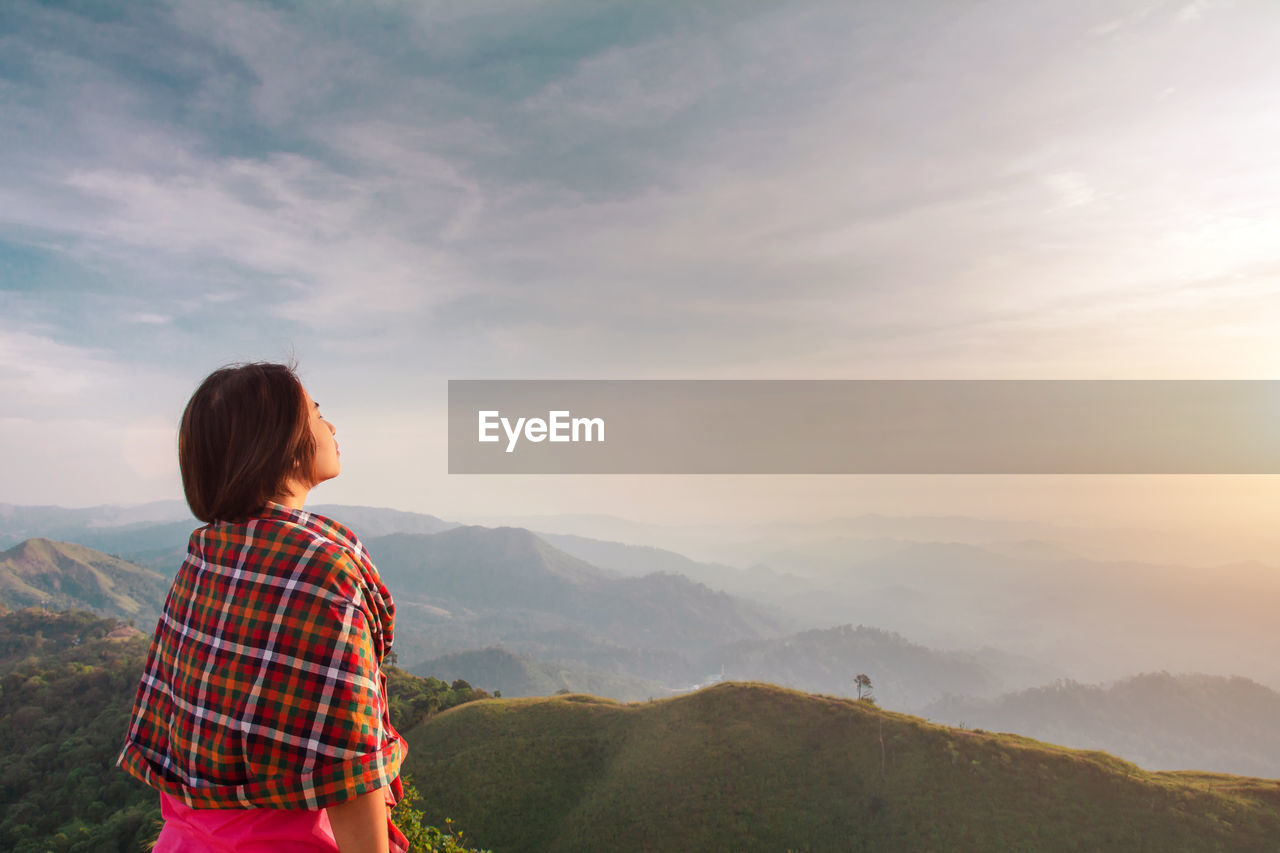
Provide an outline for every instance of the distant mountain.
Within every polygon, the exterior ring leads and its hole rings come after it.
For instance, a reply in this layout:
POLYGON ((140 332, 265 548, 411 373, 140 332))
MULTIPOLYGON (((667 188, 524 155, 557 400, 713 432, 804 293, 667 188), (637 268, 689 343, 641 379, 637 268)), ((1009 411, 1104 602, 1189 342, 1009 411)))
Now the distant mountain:
POLYGON ((381 572, 398 596, 420 600, 439 599, 470 607, 514 607, 572 612, 576 617, 589 593, 615 580, 589 564, 555 549, 528 531, 520 528, 488 528, 467 526, 432 535, 394 534, 364 540, 381 572))
POLYGON ((1034 540, 983 542, 979 546, 987 551, 1012 557, 1025 558, 1040 561, 1059 561, 1084 559, 1083 555, 1074 550, 1059 543, 1034 540))
MULTIPOLYGON (((712 568, 707 564, 700 563, 673 551, 647 546, 595 539, 574 535, 534 531, 540 538, 566 553, 584 560, 604 570, 624 576, 640 576, 659 571, 682 574, 691 579, 698 579, 699 574, 712 568)), ((722 566, 718 568, 733 570, 732 567, 722 566)))
MULTIPOLYGON (((767 609, 670 573, 620 578, 563 552, 525 529, 456 527, 434 534, 399 534, 368 538, 367 544, 398 604, 396 653, 419 672, 435 675, 418 664, 445 656, 497 646, 522 659, 485 671, 503 675, 503 681, 485 685, 514 694, 551 692, 564 686, 625 699, 667 695, 721 678, 762 680, 826 694, 851 695, 855 673, 869 674, 885 707, 915 710, 947 693, 987 696, 1045 681, 1059 674, 1011 654, 938 652, 889 632, 848 626, 783 636, 784 628, 767 609)), ((15 606, 44 603, 51 607, 80 607, 153 625, 172 577, 170 566, 151 571, 77 545, 33 541, 0 557, 0 600, 15 606)))
POLYGON ((673 699, 627 705, 581 696, 475 702, 440 715, 407 733, 411 748, 403 769, 414 777, 428 822, 455 816, 476 845, 512 853, 524 851, 781 850, 902 850, 906 851, 1083 850, 1272 851, 1280 834, 1280 783, 1221 775, 1151 773, 1102 753, 1077 752, 1016 737, 949 729, 852 700, 808 695, 761 684, 726 683, 673 699))
MULTIPOLYGON (((106 506, 83 509, 19 506, 0 504, 0 543, 35 537, 42 537, 81 544, 157 570, 172 576, 183 561, 191 532, 202 525, 181 501, 166 501, 135 507, 106 506)), ((311 511, 334 519, 348 526, 363 538, 399 532, 412 533, 435 533, 458 525, 430 515, 383 508, 322 504, 306 507, 311 511)))
POLYGON ((47 538, 80 542, 78 535, 85 531, 103 531, 115 528, 142 527, 190 518, 189 511, 184 501, 159 501, 135 506, 102 505, 84 508, 67 508, 55 506, 31 506, 0 503, 0 545, 14 543, 31 538, 47 538))
POLYGON ((758 606, 675 575, 657 574, 639 578, 618 578, 555 548, 525 529, 467 526, 427 536, 403 534, 372 538, 366 542, 403 615, 405 658, 410 660, 497 644, 542 660, 577 662, 586 666, 678 685, 701 675, 690 669, 689 656, 725 642, 780 634, 775 619, 758 606))
POLYGON ((944 722, 1018 733, 1079 748, 1102 749, 1154 769, 1198 769, 1280 778, 1280 693, 1244 678, 1201 675, 1172 675, 1163 672, 1139 675, 1105 686, 1064 681, 987 700, 953 697, 942 698, 923 710, 924 715, 944 722))
POLYGON ((409 671, 424 677, 435 677, 447 683, 462 677, 474 686, 491 691, 498 690, 504 697, 549 696, 561 691, 609 696, 624 701, 666 696, 669 692, 655 682, 597 670, 570 663, 549 663, 495 647, 440 656, 412 667, 409 671))
POLYGON ((706 561, 743 565, 764 562, 781 570, 798 572, 812 558, 821 563, 826 555, 842 557, 859 552, 865 557, 894 550, 902 544, 933 542, 956 542, 977 545, 993 542, 1036 541, 1051 549, 1065 547, 1088 557, 1135 557, 1159 539, 1149 531, 1109 529, 1063 525, 1044 522, 953 516, 897 515, 870 514, 837 518, 767 522, 751 524, 646 524, 606 515, 563 515, 494 517, 482 523, 519 526, 550 533, 662 547, 706 561), (788 552, 798 559, 793 562, 787 559, 788 552))
MULTIPOLYGON (((556 549, 524 529, 452 528, 436 534, 396 534, 368 539, 370 549, 396 599, 398 610, 397 650, 405 661, 419 661, 445 654, 501 644, 516 652, 581 673, 592 670, 610 674, 614 681, 578 680, 573 683, 603 690, 630 684, 621 695, 651 695, 650 682, 678 689, 705 678, 692 656, 725 641, 776 635, 780 629, 763 609, 675 575, 657 574, 639 578, 617 578, 556 549)), ((35 539, 0 554, 0 602, 12 606, 76 607, 135 621, 147 631, 153 625, 184 551, 173 553, 171 565, 150 569, 74 544, 35 539)))
POLYGON ((131 620, 148 633, 153 628, 171 581, 170 577, 80 545, 38 538, 26 541, 0 554, 0 598, 10 607, 42 606, 52 609, 82 608, 102 615, 131 620))
POLYGON ((980 696, 994 695, 1005 688, 1007 661, 992 654, 987 660, 979 654, 938 651, 910 642, 898 634, 873 628, 847 625, 823 630, 812 630, 781 638, 744 641, 722 648, 708 655, 704 669, 720 667, 724 678, 731 680, 758 680, 807 691, 846 696, 855 694, 854 675, 865 674, 871 678, 875 695, 882 706, 898 710, 915 710, 949 692, 980 696))
POLYGON ((444 520, 432 515, 385 508, 346 505, 319 504, 306 507, 308 511, 323 515, 341 523, 354 531, 362 540, 394 533, 431 534, 457 527, 458 523, 444 520))
POLYGON ((1136 671, 1168 670, 1231 671, 1280 687, 1280 636, 1274 629, 1275 612, 1280 612, 1280 571, 1258 563, 1228 564, 1209 569, 1173 564, 1087 560, 1046 548, 996 546, 1002 553, 978 545, 938 542, 911 544, 880 556, 852 558, 842 565, 833 554, 822 572, 789 590, 778 590, 777 604, 792 613, 805 613, 820 626, 846 622, 876 625, 934 647, 990 647, 1014 649, 1076 679, 1096 681, 1125 677, 1136 671))
MULTIPOLYGON (((1006 648, 1041 662, 1042 677, 1008 684, 1007 690, 1065 675, 1084 681, 1106 681, 1145 671, 1231 671, 1280 689, 1280 635, 1271 628, 1280 606, 1280 570, 1260 563, 1224 563, 1208 568, 1166 563, 1099 559, 1099 554, 1141 551, 1187 553, 1178 537, 1162 539, 1143 532, 971 518, 866 515, 854 518, 748 525, 644 525, 606 516, 540 517, 530 523, 556 533, 550 545, 608 575, 678 574, 751 603, 784 631, 844 624, 874 625, 936 648, 1006 648), (1103 630, 1080 631, 1080 625, 1106 626, 1103 630)), ((592 600, 578 588, 556 607, 537 600, 528 607, 477 602, 478 611, 455 598, 448 608, 429 590, 406 602, 405 616, 420 614, 423 632, 404 638, 411 660, 502 642, 510 649, 546 660, 572 646, 591 645, 593 667, 638 651, 630 628, 617 633, 569 611, 568 603, 592 600)), ((195 523, 179 501, 134 508, 102 507, 83 509, 0 506, 0 537, 18 531, 86 545, 172 576, 184 556, 187 538, 195 523)), ((349 524, 368 541, 385 534, 440 535, 453 523, 434 516, 363 507, 316 505, 314 509, 349 524)), ((700 627, 658 618, 648 623, 664 635, 673 627, 691 636, 703 633, 700 627)), ((648 676, 684 680, 665 662, 646 671, 648 676)), ((495 597, 513 598, 518 585, 493 587, 495 597)), ((698 682, 705 676, 690 663, 686 674, 698 682)), ((727 639, 749 639, 731 631, 727 639)))
POLYGON ((742 568, 719 563, 696 561, 676 552, 659 548, 593 539, 574 535, 539 533, 539 536, 559 549, 605 570, 624 576, 642 576, 654 573, 678 574, 709 587, 761 603, 772 610, 776 618, 786 621, 793 619, 771 605, 781 590, 805 582, 797 576, 776 572, 761 563, 742 568))

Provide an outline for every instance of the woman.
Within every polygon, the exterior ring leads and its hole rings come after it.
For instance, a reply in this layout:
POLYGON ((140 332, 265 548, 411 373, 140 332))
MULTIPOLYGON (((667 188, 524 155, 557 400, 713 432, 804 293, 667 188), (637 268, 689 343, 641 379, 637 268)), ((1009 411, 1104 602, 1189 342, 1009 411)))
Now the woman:
POLYGON ((187 405, 179 431, 179 459, 185 494, 193 514, 207 524, 192 533, 186 558, 166 598, 134 705, 128 737, 118 764, 160 793, 164 824, 155 853, 179 851, 385 851, 406 849, 405 838, 389 821, 389 808, 400 796, 399 768, 407 747, 391 725, 381 664, 392 643, 394 604, 362 545, 347 527, 301 509, 311 488, 341 472, 335 432, 289 366, 261 363, 224 367, 206 378, 187 405))

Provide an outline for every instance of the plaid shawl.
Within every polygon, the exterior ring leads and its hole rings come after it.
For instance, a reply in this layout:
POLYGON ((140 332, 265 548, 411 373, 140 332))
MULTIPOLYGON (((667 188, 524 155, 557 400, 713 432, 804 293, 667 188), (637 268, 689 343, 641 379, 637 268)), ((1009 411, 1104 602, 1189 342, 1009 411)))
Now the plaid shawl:
POLYGON ((321 516, 269 503, 259 517, 236 523, 216 522, 192 532, 186 559, 170 589, 151 646, 118 765, 148 785, 176 797, 192 808, 321 808, 388 785, 395 800, 401 795, 398 772, 408 745, 391 725, 381 662, 392 644, 394 603, 360 542, 349 529, 321 516))

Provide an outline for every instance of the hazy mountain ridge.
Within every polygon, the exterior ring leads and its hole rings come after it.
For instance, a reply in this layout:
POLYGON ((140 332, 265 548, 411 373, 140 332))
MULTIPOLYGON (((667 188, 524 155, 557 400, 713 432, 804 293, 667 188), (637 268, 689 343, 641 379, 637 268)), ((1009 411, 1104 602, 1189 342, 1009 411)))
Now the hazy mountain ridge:
POLYGON ((605 696, 624 701, 666 696, 669 692, 656 682, 589 668, 580 664, 547 662, 496 647, 444 655, 410 667, 409 671, 422 676, 433 676, 448 682, 461 677, 475 686, 491 691, 498 690, 504 697, 548 696, 563 690, 571 692, 605 696))
MULTIPOLYGON (((555 548, 525 529, 459 527, 429 536, 402 534, 372 538, 365 543, 401 607, 417 612, 425 630, 431 630, 437 642, 452 642, 444 651, 463 651, 456 641, 462 636, 473 647, 497 643, 553 659, 573 659, 571 646, 579 642, 588 647, 613 647, 655 652, 672 661, 662 669, 632 673, 662 680, 688 677, 681 659, 725 642, 781 633, 778 624, 760 607, 676 575, 654 574, 639 578, 618 578, 555 548)), ((599 666, 588 650, 576 660, 589 666, 599 666)))
MULTIPOLYGON (((371 551, 398 602, 398 650, 410 661, 499 643, 548 661, 573 662, 619 676, 645 677, 677 688, 703 679, 704 674, 691 661, 690 653, 733 637, 754 637, 778 632, 770 617, 754 606, 677 576, 657 574, 644 578, 615 578, 548 545, 526 530, 458 527, 435 534, 397 534, 369 539, 371 551)), ((44 603, 54 607, 86 607, 102 614, 138 619, 139 625, 153 625, 171 581, 171 572, 161 573, 103 555, 81 545, 34 540, 9 552, 33 557, 0 574, 0 599, 13 606, 44 603)))
POLYGON ((901 710, 917 709, 947 693, 961 692, 975 696, 989 696, 1001 692, 1009 682, 1005 660, 993 654, 985 660, 981 653, 945 652, 920 646, 895 633, 867 627, 846 625, 828 629, 806 631, 783 638, 740 642, 718 650, 708 663, 718 663, 727 680, 758 680, 806 691, 847 695, 854 694, 853 676, 860 673, 870 676, 880 705, 901 710))
MULTIPOLYGON (((849 695, 856 672, 871 675, 882 705, 914 710, 950 691, 994 695, 1043 684, 1066 674, 1084 681, 1113 680, 1141 671, 1233 671, 1275 687, 1280 681, 1280 637, 1271 626, 1280 607, 1280 571, 1258 562, 1223 565, 1212 572, 1184 566, 1080 560, 1039 542, 1008 540, 991 544, 889 541, 854 544, 858 558, 842 564, 838 550, 825 555, 832 562, 783 579, 774 601, 803 616, 816 635, 804 641, 769 608, 663 575, 621 578, 560 550, 528 531, 451 527, 437 533, 404 536, 459 538, 441 553, 449 571, 408 594, 420 572, 412 568, 395 579, 396 560, 386 561, 372 548, 399 605, 397 649, 407 663, 496 645, 550 667, 592 670, 621 679, 638 678, 677 691, 724 676, 776 681, 821 692, 849 695), (927 654, 852 644, 828 625, 869 624, 925 649, 927 654), (495 573, 479 584, 472 575, 486 563, 495 573), (478 536, 473 555, 458 543, 478 536), (774 623, 762 631, 760 617, 774 623)), ((627 574, 641 574, 654 551, 660 567, 692 561, 681 554, 588 540, 577 545, 628 554, 627 574)), ((138 527, 84 529, 81 534, 144 537, 168 525, 178 525, 183 551, 193 520, 138 527)), ((161 558, 155 608, 183 553, 161 558)), ((450 524, 430 516, 390 513, 384 524, 450 524)), ((340 520, 357 508, 325 508, 340 520)), ((365 508, 373 520, 385 511, 365 508)))
POLYGON ((786 586, 806 583, 803 578, 776 572, 762 563, 740 568, 720 563, 700 562, 673 551, 654 547, 607 541, 573 535, 538 533, 539 536, 557 548, 603 569, 627 577, 634 577, 657 573, 678 574, 698 583, 750 600, 767 608, 776 620, 795 622, 795 615, 786 613, 774 603, 780 589, 786 586))
POLYGON ((0 544, 14 543, 32 538, 44 538, 78 542, 80 536, 88 532, 132 528, 139 530, 161 523, 191 518, 185 502, 169 500, 130 506, 103 505, 84 508, 67 508, 56 506, 37 506, 0 503, 0 544))
POLYGON ((743 523, 650 524, 606 515, 572 514, 529 516, 507 516, 483 521, 487 524, 512 524, 542 531, 669 549, 702 561, 747 565, 762 561, 779 569, 790 569, 785 563, 775 561, 776 553, 794 548, 806 552, 839 549, 842 542, 880 542, 889 547, 894 542, 949 542, 983 546, 994 544, 993 551, 1009 550, 1008 543, 1039 542, 1041 556, 1068 551, 1086 560, 1167 563, 1184 563, 1198 567, 1259 559, 1270 560, 1280 542, 1270 534, 1250 538, 1213 536, 1185 526, 1160 529, 1117 527, 1106 522, 1070 523, 960 516, 866 514, 825 519, 743 523))
POLYGON ((1141 674, 1105 686, 1063 681, 986 700, 954 696, 941 698, 924 709, 924 715, 943 722, 1000 731, 1011 731, 1073 747, 1104 750, 1153 769, 1204 769, 1280 779, 1280 694, 1247 678, 1161 672, 1141 674))
POLYGON ((1015 680, 1026 686, 1064 675, 1087 680, 1108 680, 1145 670, 1216 670, 1224 661, 1253 678, 1280 687, 1280 638, 1271 628, 1272 614, 1280 611, 1280 569, 1255 561, 1228 563, 1212 568, 1080 556, 1097 551, 1046 539, 992 539, 988 536, 1054 532, 1052 526, 980 524, 971 519, 900 519, 869 517, 847 524, 840 522, 764 527, 759 532, 791 539, 786 548, 764 535, 750 544, 720 549, 753 568, 698 561, 658 549, 557 533, 556 541, 580 556, 592 555, 613 569, 636 574, 650 557, 659 566, 678 566, 702 579, 722 577, 719 587, 772 606, 799 626, 818 629, 845 623, 875 625, 935 648, 1013 648, 1042 663, 1015 680), (802 541, 799 531, 821 535, 844 531, 867 534, 966 534, 971 541, 915 541, 889 538, 861 539, 844 536, 802 541), (1191 634, 1184 627, 1194 622, 1205 629, 1191 634), (1080 632, 1081 623, 1095 628, 1080 632))
MULTIPOLYGON (((175 571, 185 554, 189 535, 203 523, 193 517, 184 501, 158 501, 138 506, 126 507, 107 505, 77 509, 49 506, 26 506, 0 503, 0 544, 16 543, 31 538, 43 538, 80 544, 155 568, 175 571)), ((308 510, 340 521, 363 537, 399 532, 414 533, 434 533, 459 525, 427 514, 384 508, 326 504, 308 506, 308 510)))
POLYGON ((1273 629, 1274 613, 1280 612, 1280 570, 1258 563, 1234 563, 1208 569, 1169 564, 1060 558, 1044 559, 994 553, 981 546, 962 543, 914 543, 889 554, 849 562, 842 572, 832 567, 791 591, 779 590, 778 604, 793 613, 803 612, 822 624, 849 622, 878 625, 936 647, 992 647, 1017 650, 1077 678, 1105 681, 1145 670, 1214 670, 1228 660, 1232 669, 1264 682, 1280 685, 1280 638, 1273 629))
POLYGON ((448 521, 429 514, 405 511, 389 508, 331 504, 319 504, 306 507, 309 511, 338 521, 364 538, 399 533, 433 534, 460 526, 457 522, 448 521))

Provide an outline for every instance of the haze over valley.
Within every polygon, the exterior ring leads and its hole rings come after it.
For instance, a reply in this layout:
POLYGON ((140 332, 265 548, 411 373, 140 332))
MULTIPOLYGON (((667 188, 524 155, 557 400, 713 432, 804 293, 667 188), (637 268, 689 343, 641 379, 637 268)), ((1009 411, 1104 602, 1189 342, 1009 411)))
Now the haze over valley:
MULTIPOLYGON (((459 678, 505 696, 584 692, 626 701, 672 696, 719 680, 760 681, 822 694, 856 697, 855 674, 867 674, 879 705, 955 724, 1006 729, 1071 745, 1105 749, 1157 769, 1193 768, 1280 776, 1280 744, 1259 736, 1260 717, 1277 710, 1280 650, 1269 617, 1280 603, 1278 572, 1260 562, 1204 568, 1085 557, 1053 540, 998 540, 982 543, 930 539, 931 534, 1011 532, 995 520, 963 519, 872 518, 847 520, 840 527, 897 535, 832 538, 832 524, 814 526, 807 541, 792 528, 785 542, 748 529, 721 545, 724 554, 758 555, 738 563, 701 561, 652 545, 506 527, 467 526, 432 516, 366 507, 316 506, 313 510, 347 522, 361 534, 398 604, 396 657, 409 671, 450 681, 459 678), (1164 711, 1171 702, 1183 710, 1175 721, 1164 711)), ((129 509, 0 506, 0 543, 16 543, 0 555, 0 591, 7 606, 82 607, 150 629, 194 523, 177 504, 129 509)))

